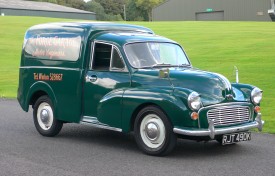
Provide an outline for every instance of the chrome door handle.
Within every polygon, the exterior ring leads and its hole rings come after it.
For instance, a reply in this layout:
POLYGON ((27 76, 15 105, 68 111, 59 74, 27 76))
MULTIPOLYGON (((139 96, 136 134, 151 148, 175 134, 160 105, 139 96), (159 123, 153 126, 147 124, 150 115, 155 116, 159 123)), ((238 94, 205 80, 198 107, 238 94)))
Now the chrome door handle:
POLYGON ((97 76, 95 75, 91 75, 93 76, 86 75, 86 82, 95 82, 97 80, 97 76))

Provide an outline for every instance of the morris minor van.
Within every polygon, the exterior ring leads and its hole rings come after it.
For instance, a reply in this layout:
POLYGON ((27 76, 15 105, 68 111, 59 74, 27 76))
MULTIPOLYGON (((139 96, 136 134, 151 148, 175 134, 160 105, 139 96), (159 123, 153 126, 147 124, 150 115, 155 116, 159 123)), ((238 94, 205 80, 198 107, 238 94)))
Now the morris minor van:
POLYGON ((65 123, 76 123, 90 125, 94 127, 126 133, 133 132, 138 147, 147 154, 154 155, 165 155, 172 151, 176 144, 178 138, 182 138, 203 141, 215 140, 223 144, 232 144, 237 142, 251 140, 250 129, 255 128, 261 131, 263 124, 260 111, 260 104, 262 97, 262 90, 252 85, 237 83, 230 83, 228 79, 220 74, 201 70, 193 67, 184 50, 177 42, 157 35, 151 30, 147 28, 133 25, 95 22, 71 22, 69 23, 53 23, 37 25, 28 29, 25 35, 22 52, 19 79, 18 100, 23 110, 28 112, 30 105, 33 109, 33 118, 36 129, 41 135, 50 137, 58 134, 65 123))

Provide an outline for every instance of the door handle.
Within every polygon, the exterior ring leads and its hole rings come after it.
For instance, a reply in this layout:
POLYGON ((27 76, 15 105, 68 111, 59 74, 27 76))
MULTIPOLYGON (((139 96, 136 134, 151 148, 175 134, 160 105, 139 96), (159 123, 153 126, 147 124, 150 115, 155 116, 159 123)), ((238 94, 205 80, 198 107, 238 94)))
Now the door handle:
POLYGON ((95 75, 91 75, 93 76, 86 75, 86 82, 95 82, 97 80, 97 76, 95 75))

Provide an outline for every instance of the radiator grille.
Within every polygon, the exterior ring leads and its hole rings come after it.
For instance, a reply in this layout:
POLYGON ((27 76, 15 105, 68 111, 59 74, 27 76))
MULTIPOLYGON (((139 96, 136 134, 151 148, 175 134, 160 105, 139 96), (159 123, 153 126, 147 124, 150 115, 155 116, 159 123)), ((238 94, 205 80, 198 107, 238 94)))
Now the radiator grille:
POLYGON ((235 124, 240 123, 247 122, 250 120, 250 116, 249 107, 245 106, 231 106, 227 107, 220 107, 212 109, 207 112, 207 116, 208 120, 214 120, 214 126, 227 125, 235 124))

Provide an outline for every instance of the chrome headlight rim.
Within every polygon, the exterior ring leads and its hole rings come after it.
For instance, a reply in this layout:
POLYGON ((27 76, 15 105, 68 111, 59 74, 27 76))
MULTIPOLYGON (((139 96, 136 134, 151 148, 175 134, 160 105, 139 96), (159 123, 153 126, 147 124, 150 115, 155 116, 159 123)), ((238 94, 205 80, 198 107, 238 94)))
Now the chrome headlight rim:
POLYGON ((256 105, 260 104, 260 103, 262 99, 262 93, 263 91, 257 87, 255 87, 251 92, 251 99, 252 103, 256 105))
POLYGON ((194 111, 198 111, 201 107, 202 105, 199 93, 195 92, 191 92, 188 97, 188 105, 190 109, 194 111))

